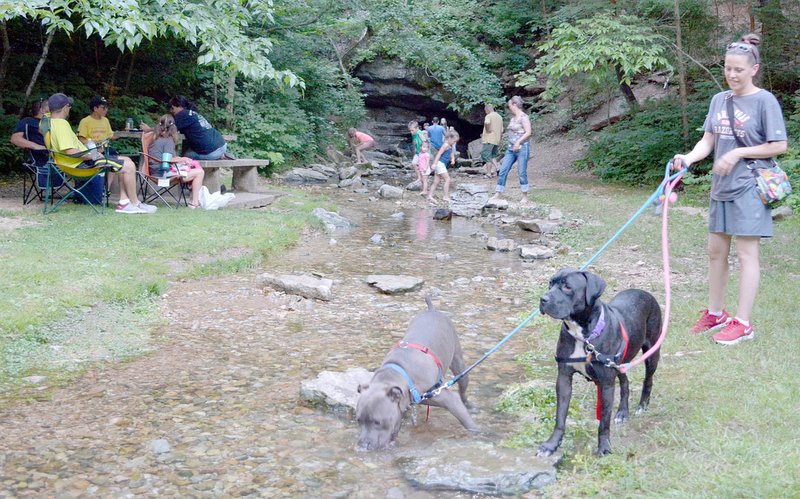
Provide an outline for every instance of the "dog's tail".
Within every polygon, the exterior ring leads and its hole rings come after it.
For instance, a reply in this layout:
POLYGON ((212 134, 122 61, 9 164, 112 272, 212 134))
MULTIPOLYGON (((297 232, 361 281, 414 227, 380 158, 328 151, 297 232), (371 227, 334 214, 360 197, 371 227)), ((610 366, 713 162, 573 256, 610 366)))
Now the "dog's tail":
POLYGON ((426 295, 425 294, 424 298, 427 305, 429 311, 435 311, 435 308, 431 300, 430 296, 426 295))

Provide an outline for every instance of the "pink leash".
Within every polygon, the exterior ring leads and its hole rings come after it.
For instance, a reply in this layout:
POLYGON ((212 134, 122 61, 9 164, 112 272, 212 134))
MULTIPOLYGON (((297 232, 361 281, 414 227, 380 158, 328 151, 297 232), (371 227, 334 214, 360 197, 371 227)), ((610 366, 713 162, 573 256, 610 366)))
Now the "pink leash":
POLYGON ((646 352, 641 356, 628 363, 619 366, 620 373, 627 373, 630 369, 643 362, 656 352, 659 349, 665 338, 668 327, 671 308, 671 285, 669 253, 668 238, 668 212, 673 188, 677 185, 683 175, 683 171, 671 182, 667 182, 665 186, 662 217, 662 254, 665 290, 665 311, 661 334, 655 344, 646 352))

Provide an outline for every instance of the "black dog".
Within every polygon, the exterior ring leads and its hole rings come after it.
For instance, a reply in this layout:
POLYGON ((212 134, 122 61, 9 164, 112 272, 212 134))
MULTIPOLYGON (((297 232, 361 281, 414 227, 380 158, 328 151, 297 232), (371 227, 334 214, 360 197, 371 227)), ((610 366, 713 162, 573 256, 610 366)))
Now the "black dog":
MULTIPOLYGON (((550 279, 550 289, 540 299, 540 311, 563 322, 556 352, 558 374, 556 387, 557 411, 555 428, 550 438, 539 447, 537 456, 549 456, 559 447, 563 438, 572 389, 572 375, 577 372, 598 385, 598 418, 600 422, 598 434, 598 456, 610 453, 610 423, 614 400, 615 379, 620 379, 620 403, 614 422, 623 423, 628 417, 629 382, 627 376, 614 367, 631 361, 639 351, 646 352, 656 343, 660 333, 662 322, 661 310, 655 298, 645 291, 634 289, 625 290, 616 295, 610 303, 606 304, 599 300, 606 286, 605 280, 594 274, 564 268, 550 279)), ((638 412, 647 408, 660 353, 656 351, 645 361, 646 371, 638 412)))

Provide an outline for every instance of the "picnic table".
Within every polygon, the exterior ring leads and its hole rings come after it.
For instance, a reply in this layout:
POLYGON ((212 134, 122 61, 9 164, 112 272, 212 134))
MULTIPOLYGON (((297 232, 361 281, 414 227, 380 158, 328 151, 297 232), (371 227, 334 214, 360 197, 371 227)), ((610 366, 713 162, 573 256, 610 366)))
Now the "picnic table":
MULTIPOLYGON (((221 168, 230 168, 233 172, 233 189, 242 192, 256 192, 258 188, 258 167, 270 165, 268 160, 250 159, 222 159, 218 160, 198 160, 205 172, 203 184, 212 192, 220 191, 221 182, 221 168)), ((114 131, 113 139, 130 138, 140 139, 143 131, 137 130, 123 131, 114 131)), ((226 142, 233 142, 237 139, 236 135, 228 134, 223 136, 226 142)), ((179 138, 182 142, 185 136, 178 134, 179 138)))

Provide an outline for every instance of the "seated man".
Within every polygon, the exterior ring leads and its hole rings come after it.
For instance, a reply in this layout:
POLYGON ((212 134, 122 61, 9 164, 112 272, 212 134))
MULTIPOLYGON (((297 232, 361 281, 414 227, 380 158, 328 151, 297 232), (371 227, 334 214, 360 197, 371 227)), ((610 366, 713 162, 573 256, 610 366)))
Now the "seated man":
POLYGON ((109 104, 102 96, 94 96, 90 102, 91 114, 83 118, 79 123, 77 135, 80 141, 85 144, 90 139, 98 144, 105 140, 113 138, 113 131, 107 117, 109 104))
POLYGON ((104 166, 110 171, 116 171, 120 173, 120 200, 115 212, 126 214, 153 213, 156 211, 156 207, 139 202, 136 193, 136 172, 134 163, 130 158, 123 156, 116 156, 92 160, 92 151, 87 152, 87 147, 76 136, 67 120, 73 100, 62 93, 58 93, 51 96, 48 100, 50 112, 50 147, 55 151, 71 155, 85 152, 87 153, 75 158, 56 154, 56 162, 62 165, 75 168, 89 168, 97 166, 104 166))
POLYGON ((33 102, 30 115, 23 118, 16 125, 10 139, 11 143, 21 148, 30 150, 32 158, 36 166, 42 166, 46 164, 49 158, 49 154, 45 145, 44 137, 39 130, 39 122, 48 110, 47 100, 33 102))

